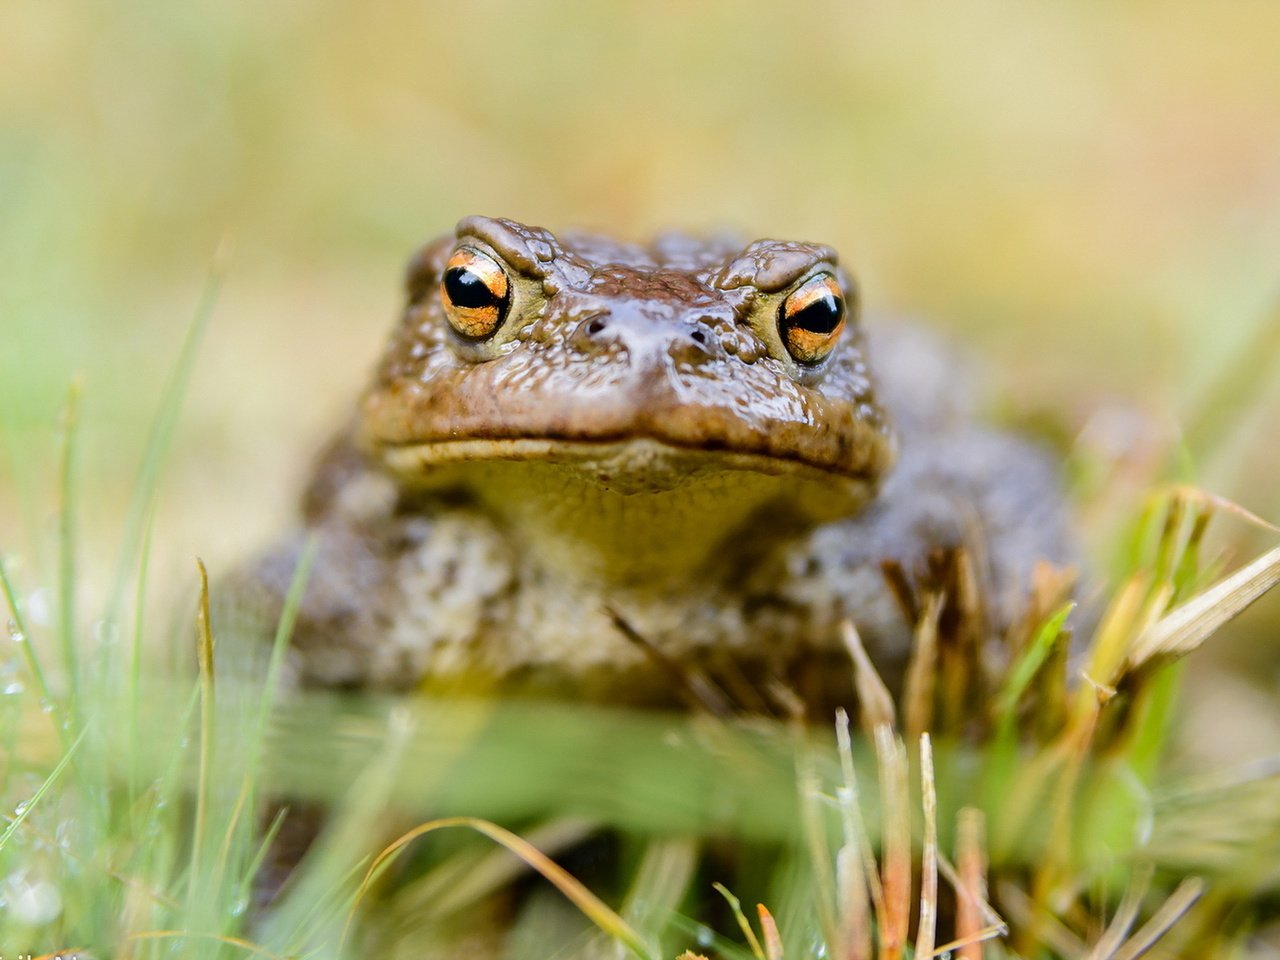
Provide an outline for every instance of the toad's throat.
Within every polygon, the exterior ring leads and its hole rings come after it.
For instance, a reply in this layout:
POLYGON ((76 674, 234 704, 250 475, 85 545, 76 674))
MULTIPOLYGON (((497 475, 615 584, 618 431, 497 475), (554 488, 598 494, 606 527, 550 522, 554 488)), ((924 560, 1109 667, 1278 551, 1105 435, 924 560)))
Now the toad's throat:
POLYGON ((640 589, 687 582, 690 575, 714 580, 734 575, 746 559, 816 524, 856 512, 873 494, 876 480, 843 475, 792 460, 724 450, 686 449, 642 437, 609 443, 535 439, 461 440, 385 446, 378 451, 385 464, 406 484, 424 490, 458 490, 467 494, 505 525, 531 562, 551 575, 623 589, 640 589))

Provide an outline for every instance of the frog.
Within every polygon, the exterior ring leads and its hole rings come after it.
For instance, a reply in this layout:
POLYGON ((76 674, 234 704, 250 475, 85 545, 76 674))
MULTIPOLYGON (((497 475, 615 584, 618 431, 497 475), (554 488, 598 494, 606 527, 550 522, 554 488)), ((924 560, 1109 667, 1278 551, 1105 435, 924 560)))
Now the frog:
MULTIPOLYGON (((902 676, 916 624, 902 584, 927 584, 941 552, 964 551, 985 603, 984 614, 993 636, 1020 616, 1036 563, 1070 564, 1072 553, 1058 464, 1033 442, 984 422, 975 380, 957 348, 909 323, 863 323, 860 288, 833 248, 821 243, 668 233, 642 243, 473 215, 414 254, 406 271, 404 308, 355 410, 318 457, 295 530, 228 577, 220 609, 225 633, 270 638, 304 550, 314 550, 284 669, 289 686, 378 691, 474 691, 655 707, 697 702, 767 710, 769 689, 789 688, 816 716, 853 697, 848 624, 885 677, 902 676)), ((264 643, 240 660, 260 665, 264 643)))

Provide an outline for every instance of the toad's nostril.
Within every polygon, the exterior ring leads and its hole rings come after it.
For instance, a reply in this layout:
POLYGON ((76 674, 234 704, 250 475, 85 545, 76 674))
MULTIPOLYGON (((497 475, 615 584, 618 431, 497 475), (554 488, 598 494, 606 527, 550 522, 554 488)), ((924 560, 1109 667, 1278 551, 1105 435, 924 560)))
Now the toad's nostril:
POLYGON ((569 344, 572 349, 582 354, 597 355, 619 350, 626 350, 628 346, 622 334, 626 332, 612 321, 606 312, 581 318, 569 339, 569 344))
POLYGON ((680 363, 699 364, 706 363, 716 358, 721 353, 718 341, 714 334, 700 324, 692 329, 686 329, 674 337, 668 348, 668 354, 680 363))

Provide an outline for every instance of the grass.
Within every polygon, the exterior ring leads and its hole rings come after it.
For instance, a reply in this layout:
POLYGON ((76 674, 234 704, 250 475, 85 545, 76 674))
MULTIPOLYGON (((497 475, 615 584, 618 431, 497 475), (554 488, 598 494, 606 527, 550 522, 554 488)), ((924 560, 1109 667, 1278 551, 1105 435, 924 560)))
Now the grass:
POLYGON ((1042 567, 1026 619, 1003 637, 1004 656, 985 655, 981 596, 965 554, 943 558, 942 588, 902 600, 916 615, 916 645, 901 697, 889 694, 850 626, 847 638, 861 704, 856 726, 842 716, 832 732, 758 718, 638 714, 587 706, 310 695, 275 698, 276 681, 310 559, 300 562, 265 677, 250 688, 215 683, 216 624, 210 624, 204 566, 191 567, 202 597, 196 630, 175 633, 196 669, 190 679, 149 671, 140 650, 153 627, 145 607, 151 504, 210 299, 205 298, 152 432, 112 589, 91 643, 78 604, 76 390, 64 422, 55 616, 34 622, 23 605, 35 584, 15 582, 0 554, 0 580, 11 617, 0 720, 6 824, 0 837, 0 951, 41 956, 156 958, 420 956, 434 948, 483 957, 513 885, 527 892, 508 956, 628 954, 650 960, 686 955, 738 958, 1057 957, 1121 960, 1141 956, 1237 957, 1280 893, 1280 777, 1274 764, 1211 781, 1170 775, 1165 764, 1183 661, 1239 611, 1280 580, 1280 548, 1226 573, 1223 558, 1203 556, 1211 517, 1242 512, 1186 486, 1152 494, 1127 540, 1128 567, 1086 644, 1074 644, 1070 573, 1042 567), (262 815, 283 792, 334 811, 319 842, 270 908, 254 905, 254 878, 269 864, 271 843, 293 814, 262 815), (612 835, 621 878, 587 865, 581 877, 555 863, 602 834, 612 835), (551 884, 531 885, 521 861, 551 884))
MULTIPOLYGON (((392 297, 387 263, 461 214, 484 211, 644 234, 656 226, 732 227, 833 241, 865 281, 873 306, 910 305, 979 340, 1020 396, 1055 409, 1115 393, 1182 407, 1186 444, 1220 488, 1274 510, 1275 458, 1261 437, 1280 330, 1273 314, 1248 324, 1274 283, 1276 110, 1275 6, 975 6, 922 18, 910 5, 824 10, 815 18, 748 17, 732 4, 689 6, 677 32, 651 10, 569 2, 516 8, 477 32, 471 7, 334 5, 321 17, 298 5, 18 3, 0 9, 0 207, 0 433, 14 476, 0 479, 0 523, 26 532, 0 543, 0 571, 11 623, 0 647, 0 956, 68 951, 125 957, 332 954, 365 870, 393 838, 446 813, 510 824, 543 851, 569 852, 603 825, 622 834, 626 881, 599 891, 656 953, 805 956, 816 940, 872 925, 890 811, 912 811, 913 853, 904 859, 900 819, 892 862, 911 865, 914 913, 923 872, 920 734, 931 732, 938 811, 938 940, 988 921, 951 891, 984 882, 1009 931, 989 952, 1085 957, 1117 917, 1158 915, 1189 877, 1203 877, 1204 893, 1153 954, 1267 956, 1246 937, 1251 924, 1278 912, 1276 761, 1238 769, 1180 771, 1175 753, 1180 689, 1206 668, 1206 632, 1274 578, 1274 553, 1242 565, 1217 594, 1206 590, 1224 567, 1189 524, 1205 501, 1156 496, 1134 530, 1108 522, 1095 539, 1124 541, 1113 608, 1083 675, 1063 640, 1082 618, 1051 602, 1011 643, 1010 667, 977 683, 966 637, 934 637, 926 615, 909 698, 893 704, 861 669, 873 713, 840 750, 837 730, 810 733, 800 768, 788 726, 469 703, 273 698, 264 690, 202 692, 198 679, 163 675, 160 659, 197 663, 194 626, 172 635, 147 595, 179 584, 196 596, 196 564, 168 565, 174 521, 208 495, 182 474, 178 511, 157 511, 154 498, 189 377, 179 362, 146 449, 114 563, 91 560, 95 505, 114 504, 120 458, 91 456, 133 442, 109 429, 138 415, 150 344, 168 341, 171 294, 201 272, 207 250, 231 225, 246 251, 221 356, 185 436, 203 459, 227 434, 257 437, 280 394, 279 356, 296 361, 307 383, 329 383, 382 334, 370 321, 392 297), (250 881, 279 822, 255 809, 286 787, 339 810, 338 821, 286 900, 251 930, 250 881), (88 374, 61 456, 46 453, 49 417, 73 368, 88 374), (883 804, 875 729, 893 723, 911 771, 883 804), (736 877, 720 869, 727 837, 752 853, 736 877), (512 108, 535 76, 539 109, 512 108), (1125 883, 1153 863, 1146 893, 1125 883)), ((415 839, 362 901, 389 947, 443 935, 524 869, 507 849, 454 829, 415 839)), ((522 943, 580 930, 555 898, 532 899, 522 943)), ((300 389, 271 436, 306 436, 333 414, 300 389)), ((279 508, 266 498, 218 514, 259 529, 279 508)))

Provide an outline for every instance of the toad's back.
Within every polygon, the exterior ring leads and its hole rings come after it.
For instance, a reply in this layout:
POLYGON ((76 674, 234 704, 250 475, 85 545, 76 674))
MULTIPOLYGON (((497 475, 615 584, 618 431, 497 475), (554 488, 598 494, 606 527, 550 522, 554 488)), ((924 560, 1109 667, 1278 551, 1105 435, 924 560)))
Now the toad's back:
POLYGON ((829 247, 801 242, 701 240, 669 235, 648 246, 550 232, 504 220, 469 218, 452 235, 426 246, 409 266, 407 306, 357 414, 324 454, 306 498, 303 529, 231 579, 222 603, 224 629, 239 637, 269 637, 303 540, 314 533, 319 550, 296 630, 290 670, 299 683, 406 688, 426 679, 658 702, 673 698, 668 668, 783 680, 842 654, 838 624, 853 620, 883 664, 891 667, 906 649, 910 625, 882 575, 885 563, 918 578, 939 548, 967 547, 988 595, 993 628, 1013 617, 1036 558, 1064 559, 1060 501, 1052 467, 1021 441, 975 425, 954 362, 933 340, 911 331, 884 331, 868 346, 859 322, 856 291, 829 247))

